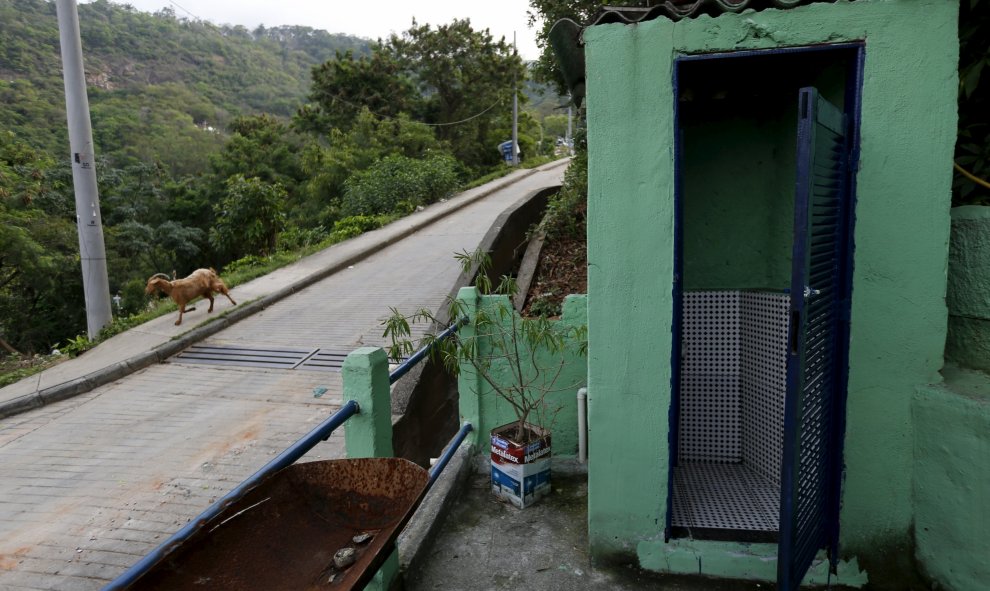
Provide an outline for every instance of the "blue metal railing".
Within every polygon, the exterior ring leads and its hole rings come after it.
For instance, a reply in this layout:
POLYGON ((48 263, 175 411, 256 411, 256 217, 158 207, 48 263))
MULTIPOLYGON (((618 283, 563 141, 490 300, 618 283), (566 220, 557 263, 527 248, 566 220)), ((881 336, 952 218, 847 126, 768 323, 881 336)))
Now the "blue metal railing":
POLYGON ((390 384, 394 384, 396 381, 407 373, 419 362, 427 356, 436 345, 450 336, 459 329, 459 328, 469 320, 465 317, 454 323, 438 335, 430 344, 423 347, 417 351, 389 374, 390 384))
MULTIPOLYGON (((227 494, 212 505, 107 585, 102 591, 115 591, 125 589, 130 586, 173 551, 178 548, 228 507, 239 500, 264 479, 295 462, 319 443, 326 440, 332 432, 360 410, 358 404, 352 400, 346 403, 336 412, 227 494)), ((389 376, 390 384, 398 380, 420 361, 425 358, 438 343, 451 335, 468 320, 464 318, 442 331, 429 345, 423 347, 396 368, 389 376)), ((445 452, 429 472, 428 488, 434 483, 473 426, 466 422, 457 433, 445 452)))
POLYGON ((473 428, 471 424, 466 422, 462 426, 445 451, 435 464, 430 468, 427 489, 429 489, 439 477, 443 470, 449 462, 468 434, 473 428))
POLYGON ((326 440, 334 430, 359 411, 358 404, 352 400, 344 404, 341 408, 322 423, 299 440, 195 518, 105 587, 103 591, 113 591, 127 588, 178 547, 233 503, 237 501, 256 485, 272 474, 292 464, 320 442, 326 440))

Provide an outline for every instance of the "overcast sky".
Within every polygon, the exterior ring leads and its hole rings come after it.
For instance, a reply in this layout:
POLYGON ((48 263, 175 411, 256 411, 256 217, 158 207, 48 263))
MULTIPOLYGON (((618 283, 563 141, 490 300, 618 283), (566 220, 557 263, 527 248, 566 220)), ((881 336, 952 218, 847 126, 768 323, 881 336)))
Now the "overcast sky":
POLYGON ((414 16, 419 24, 439 25, 448 23, 455 18, 469 18, 475 30, 488 28, 496 39, 503 35, 510 44, 515 30, 519 54, 526 60, 536 59, 538 52, 535 42, 535 31, 527 26, 528 0, 370 0, 179 0, 172 2, 165 0, 111 0, 116 3, 129 4, 142 11, 155 12, 166 6, 172 7, 178 17, 199 18, 219 24, 239 24, 251 29, 257 26, 299 25, 326 30, 331 33, 343 33, 372 39, 385 38, 392 32, 400 33, 410 27, 414 16))

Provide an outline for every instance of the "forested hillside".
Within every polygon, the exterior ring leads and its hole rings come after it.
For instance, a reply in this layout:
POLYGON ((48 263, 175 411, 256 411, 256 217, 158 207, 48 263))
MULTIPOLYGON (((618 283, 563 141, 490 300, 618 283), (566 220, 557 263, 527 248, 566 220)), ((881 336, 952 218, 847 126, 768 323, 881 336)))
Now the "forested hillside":
MULTIPOLYGON (((79 7, 91 107, 111 293, 120 297, 114 311, 119 318, 145 311, 150 303, 142 288, 151 273, 185 273, 208 265, 226 272, 269 264, 283 255, 347 239, 447 196, 467 182, 504 167, 497 145, 511 137, 511 105, 515 79, 525 83, 528 71, 509 45, 465 21, 417 26, 377 43, 297 26, 249 30, 189 21, 168 10, 152 15, 101 0, 79 7)), ((54 3, 38 0, 0 0, 0 347, 17 358, 63 345, 86 329, 54 3)), ((520 146, 526 157, 550 152, 566 121, 562 115, 546 117, 562 99, 539 96, 540 109, 520 114, 520 146)), ((541 87, 525 84, 520 104, 541 87)))
MULTIPOLYGON (((310 67, 333 57, 336 51, 352 50, 361 55, 370 51, 370 41, 300 26, 250 30, 180 19, 169 8, 153 15, 102 0, 78 6, 95 142, 100 154, 111 158, 117 166, 157 161, 176 174, 201 172, 206 166, 206 155, 219 147, 229 122, 236 116, 264 112, 284 117, 292 116, 308 92, 310 67)), ((30 146, 60 155, 68 153, 58 27, 54 3, 43 0, 0 0, 0 128, 13 132, 30 146)))

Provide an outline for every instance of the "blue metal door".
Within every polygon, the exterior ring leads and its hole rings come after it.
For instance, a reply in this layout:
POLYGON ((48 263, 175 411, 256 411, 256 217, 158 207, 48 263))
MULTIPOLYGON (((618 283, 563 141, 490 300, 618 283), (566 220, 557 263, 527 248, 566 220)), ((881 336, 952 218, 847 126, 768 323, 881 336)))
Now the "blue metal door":
POLYGON ((838 480, 836 454, 841 453, 837 433, 840 423, 836 414, 840 393, 840 316, 843 306, 843 274, 849 194, 848 164, 849 142, 848 126, 843 112, 809 87, 800 90, 791 306, 790 347, 787 364, 787 394, 785 406, 778 564, 778 590, 796 590, 820 548, 835 545, 836 499, 838 480))

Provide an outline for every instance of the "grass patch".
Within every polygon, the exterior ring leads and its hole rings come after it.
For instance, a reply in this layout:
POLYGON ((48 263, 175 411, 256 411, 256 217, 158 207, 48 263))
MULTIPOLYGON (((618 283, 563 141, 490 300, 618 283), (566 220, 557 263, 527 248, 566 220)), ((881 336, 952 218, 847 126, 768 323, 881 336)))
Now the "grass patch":
POLYGON ((22 357, 19 355, 9 355, 3 357, 0 361, 0 388, 7 386, 20 380, 28 377, 55 365, 64 357, 60 355, 36 355, 29 357, 22 357))

